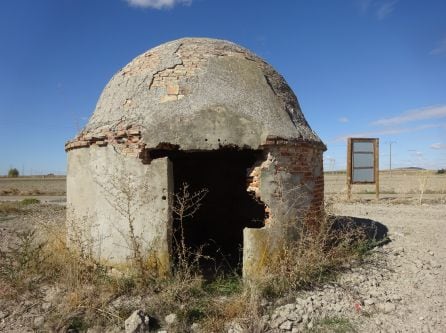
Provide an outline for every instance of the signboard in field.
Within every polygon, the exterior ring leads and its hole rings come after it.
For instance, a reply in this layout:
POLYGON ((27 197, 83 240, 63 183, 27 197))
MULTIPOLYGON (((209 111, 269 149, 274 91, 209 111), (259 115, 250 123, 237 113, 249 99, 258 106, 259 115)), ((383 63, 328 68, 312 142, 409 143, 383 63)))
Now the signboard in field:
POLYGON ((379 197, 379 139, 375 138, 348 138, 347 165, 347 178, 348 196, 351 197, 351 188, 352 184, 376 184, 376 196, 379 197))

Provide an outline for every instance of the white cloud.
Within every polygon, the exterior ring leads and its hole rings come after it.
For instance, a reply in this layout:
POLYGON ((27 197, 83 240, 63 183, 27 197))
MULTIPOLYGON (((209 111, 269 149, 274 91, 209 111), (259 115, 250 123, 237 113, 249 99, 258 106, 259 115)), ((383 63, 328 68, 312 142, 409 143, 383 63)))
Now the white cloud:
POLYGON ((192 0, 125 0, 127 1, 129 5, 136 7, 148 8, 161 9, 165 9, 174 7, 175 5, 179 5, 181 4, 186 5, 190 5, 192 2, 192 0))
POLYGON ((431 145, 430 148, 438 150, 441 149, 446 149, 446 144, 442 143, 435 143, 431 145))
POLYGON ((439 124, 428 124, 415 127, 403 128, 392 128, 380 130, 368 131, 339 136, 339 137, 335 138, 335 142, 344 141, 350 137, 357 137, 361 138, 361 137, 365 138, 370 137, 386 136, 399 135, 397 134, 416 132, 434 128, 446 128, 446 123, 441 123, 439 124))
POLYGON ((342 123, 346 123, 350 120, 346 117, 341 117, 337 120, 342 123))
POLYGON ((390 1, 385 1, 381 3, 377 4, 377 9, 376 14, 378 19, 381 20, 382 20, 391 14, 395 9, 396 3, 397 5, 398 0, 394 0, 390 1))
POLYGON ((389 118, 385 118, 377 120, 371 123, 372 125, 389 126, 399 125, 400 124, 420 120, 425 120, 430 119, 441 118, 446 117, 446 105, 441 106, 433 106, 414 110, 402 113, 398 116, 389 118))
POLYGON ((438 43, 436 47, 430 51, 429 55, 441 55, 446 54, 446 38, 445 38, 438 42, 438 43))
POLYGON ((379 20, 382 20, 389 16, 395 9, 396 5, 399 0, 355 0, 355 3, 358 8, 360 13, 363 14, 367 13, 368 11, 372 11, 376 15, 379 20))

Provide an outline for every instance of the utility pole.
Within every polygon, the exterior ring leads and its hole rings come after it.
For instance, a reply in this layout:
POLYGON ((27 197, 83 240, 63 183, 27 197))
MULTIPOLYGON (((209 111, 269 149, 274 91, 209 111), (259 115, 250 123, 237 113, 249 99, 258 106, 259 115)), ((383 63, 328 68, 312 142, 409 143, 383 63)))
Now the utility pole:
POLYGON ((387 141, 386 144, 389 144, 390 151, 389 156, 389 164, 390 178, 392 175, 392 144, 397 143, 396 141, 387 141))

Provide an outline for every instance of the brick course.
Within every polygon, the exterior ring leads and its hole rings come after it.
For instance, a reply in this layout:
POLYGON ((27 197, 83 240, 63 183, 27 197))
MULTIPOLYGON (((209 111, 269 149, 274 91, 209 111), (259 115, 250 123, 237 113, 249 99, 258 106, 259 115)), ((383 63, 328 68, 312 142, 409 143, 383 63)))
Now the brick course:
POLYGON ((80 134, 74 139, 65 143, 65 151, 69 151, 73 149, 82 148, 87 148, 95 145, 99 147, 104 147, 110 144, 114 146, 119 152, 128 156, 136 157, 140 157, 146 145, 142 141, 140 126, 129 125, 125 126, 121 125, 114 129, 103 129, 100 131, 92 133, 87 133, 85 132, 80 134))

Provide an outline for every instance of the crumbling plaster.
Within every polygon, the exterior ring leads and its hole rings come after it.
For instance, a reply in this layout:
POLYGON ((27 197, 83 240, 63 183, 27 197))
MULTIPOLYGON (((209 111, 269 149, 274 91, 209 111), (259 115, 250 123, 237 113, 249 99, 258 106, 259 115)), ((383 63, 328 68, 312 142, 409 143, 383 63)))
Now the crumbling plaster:
POLYGON ((109 187, 118 178, 133 175, 134 195, 136 231, 149 251, 153 246, 158 261, 165 271, 169 267, 171 232, 173 179, 170 161, 167 157, 150 159, 150 151, 162 148, 190 151, 208 151, 222 148, 263 150, 266 160, 260 161, 251 169, 251 182, 247 189, 266 205, 268 217, 262 229, 244 229, 243 260, 244 277, 254 278, 262 274, 263 269, 283 242, 292 237, 288 223, 303 223, 320 210, 323 200, 322 154, 326 147, 307 124, 294 94, 282 77, 267 63, 249 51, 230 42, 203 38, 185 38, 161 45, 139 56, 113 76, 101 95, 94 113, 84 130, 64 147, 68 152, 67 200, 69 207, 68 220, 82 221, 86 215, 93 225, 88 229, 94 239, 97 256, 117 263, 131 255, 122 233, 124 220, 110 199, 118 197, 109 187), (150 196, 146 192, 145 181, 150 189, 150 196))
POLYGON ((271 66, 249 51, 230 42, 210 39, 186 38, 164 44, 141 55, 115 74, 104 90, 98 102, 95 112, 84 131, 92 134, 106 130, 114 130, 117 126, 135 124, 140 125, 142 136, 147 147, 155 147, 162 142, 168 142, 174 145, 180 145, 182 150, 199 149, 205 150, 217 149, 222 145, 247 146, 255 150, 270 136, 296 139, 303 138, 308 141, 321 142, 317 136, 309 127, 301 112, 295 96, 284 80, 271 66))

